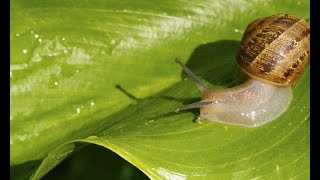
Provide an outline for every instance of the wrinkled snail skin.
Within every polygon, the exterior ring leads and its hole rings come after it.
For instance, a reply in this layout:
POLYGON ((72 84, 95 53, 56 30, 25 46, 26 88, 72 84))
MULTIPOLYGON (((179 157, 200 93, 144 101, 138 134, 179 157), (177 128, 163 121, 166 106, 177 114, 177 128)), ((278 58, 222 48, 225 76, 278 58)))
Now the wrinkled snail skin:
POLYGON ((192 79, 202 93, 202 97, 200 102, 196 102, 176 109, 176 112, 183 110, 194 108, 200 108, 200 114, 196 121, 199 122, 204 119, 230 125, 236 125, 248 127, 257 127, 265 124, 275 119, 287 110, 291 102, 292 98, 291 85, 297 82, 304 68, 308 61, 310 52, 310 31, 309 26, 306 21, 295 16, 287 14, 279 14, 258 19, 249 24, 244 34, 240 45, 240 49, 236 57, 237 63, 244 73, 248 75, 248 80, 240 85, 222 90, 210 90, 203 84, 199 80, 177 57, 176 61, 192 79))

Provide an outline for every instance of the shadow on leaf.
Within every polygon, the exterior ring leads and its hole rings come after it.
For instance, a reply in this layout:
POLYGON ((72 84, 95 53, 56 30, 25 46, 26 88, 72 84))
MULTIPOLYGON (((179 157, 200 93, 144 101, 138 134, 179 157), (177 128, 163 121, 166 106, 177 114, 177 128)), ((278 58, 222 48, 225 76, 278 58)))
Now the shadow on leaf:
MULTIPOLYGON (((188 61, 186 62, 186 66, 190 68, 198 77, 207 81, 216 86, 221 86, 228 87, 236 85, 240 83, 244 80, 244 76, 240 69, 237 66, 235 58, 237 52, 239 48, 239 41, 227 40, 220 40, 220 41, 199 45, 192 53, 188 61)), ((187 78, 187 76, 182 70, 182 79, 187 78)))
MULTIPOLYGON (((186 66, 190 68, 200 79, 210 82, 213 86, 231 87, 239 84, 244 81, 244 75, 238 67, 235 60, 235 56, 238 50, 239 46, 239 41, 225 40, 214 42, 200 45, 193 51, 189 59, 186 63, 186 66)), ((157 94, 146 98, 141 98, 137 97, 121 86, 118 83, 115 87, 124 94, 128 97, 135 101, 143 104, 143 101, 158 100, 176 101, 181 103, 184 105, 199 101, 201 97, 197 98, 180 98, 167 95, 163 95, 163 92, 157 94)), ((191 109, 191 110, 179 112, 178 114, 174 112, 174 110, 154 116, 149 116, 148 119, 157 120, 163 118, 177 115, 182 113, 191 112, 195 114, 195 118, 199 114, 197 109, 191 109)), ((186 73, 182 69, 182 79, 189 78, 186 73)))

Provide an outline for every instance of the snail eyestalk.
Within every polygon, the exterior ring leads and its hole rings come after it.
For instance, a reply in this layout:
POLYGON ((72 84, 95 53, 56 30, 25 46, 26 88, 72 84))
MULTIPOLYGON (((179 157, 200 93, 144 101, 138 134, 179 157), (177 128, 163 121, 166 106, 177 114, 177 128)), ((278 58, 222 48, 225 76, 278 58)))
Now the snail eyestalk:
POLYGON ((190 69, 183 64, 179 58, 175 58, 175 62, 176 62, 182 67, 185 72, 193 81, 197 86, 201 92, 204 92, 209 90, 197 77, 190 69))
POLYGON ((175 112, 178 113, 180 111, 190 109, 198 108, 210 105, 216 104, 222 102, 220 101, 199 101, 201 102, 197 102, 183 106, 176 109, 175 112))

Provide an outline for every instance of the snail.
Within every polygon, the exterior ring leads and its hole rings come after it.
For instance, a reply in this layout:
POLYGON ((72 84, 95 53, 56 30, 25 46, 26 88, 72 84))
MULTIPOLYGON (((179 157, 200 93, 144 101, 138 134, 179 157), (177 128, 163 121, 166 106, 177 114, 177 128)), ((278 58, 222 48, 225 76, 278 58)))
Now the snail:
POLYGON ((236 56, 236 61, 241 70, 247 75, 248 79, 242 84, 229 88, 221 90, 210 90, 200 81, 197 76, 176 57, 176 61, 183 69, 198 87, 202 94, 201 101, 186 105, 176 109, 176 112, 193 108, 200 108, 200 114, 196 121, 200 122, 204 119, 211 121, 219 122, 223 124, 250 127, 258 127, 274 120, 287 110, 292 100, 292 95, 291 86, 297 82, 303 70, 309 59, 310 49, 310 29, 308 23, 304 20, 291 14, 278 14, 267 17, 260 18, 250 23, 247 27, 240 43, 240 49, 236 56))

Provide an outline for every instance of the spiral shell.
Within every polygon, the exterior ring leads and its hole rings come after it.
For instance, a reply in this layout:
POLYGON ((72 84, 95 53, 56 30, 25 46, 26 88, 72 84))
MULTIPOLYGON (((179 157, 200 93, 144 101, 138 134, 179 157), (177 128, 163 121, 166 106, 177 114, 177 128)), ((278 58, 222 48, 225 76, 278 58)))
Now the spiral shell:
POLYGON ((267 82, 276 85, 282 86, 294 84, 299 78, 303 70, 309 59, 310 49, 310 29, 308 23, 304 20, 298 17, 288 14, 278 14, 267 17, 258 19, 249 24, 243 36, 240 46, 239 52, 236 58, 238 64, 244 72, 253 78, 267 82))

